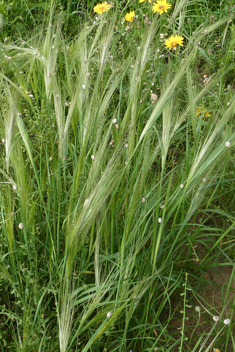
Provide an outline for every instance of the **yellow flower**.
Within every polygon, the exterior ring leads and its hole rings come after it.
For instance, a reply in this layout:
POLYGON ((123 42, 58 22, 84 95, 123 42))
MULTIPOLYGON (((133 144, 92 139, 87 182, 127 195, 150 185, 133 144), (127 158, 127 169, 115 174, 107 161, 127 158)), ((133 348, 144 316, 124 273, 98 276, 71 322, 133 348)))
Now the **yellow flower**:
POLYGON ((155 2, 153 5, 153 11, 154 13, 158 12, 160 15, 167 12, 169 8, 171 8, 172 5, 168 3, 164 0, 158 0, 156 4, 155 2))
MULTIPOLYGON (((147 0, 139 0, 139 3, 142 3, 147 0)), ((151 0, 148 0, 149 3, 151 3, 151 0)))
POLYGON ((208 109, 202 105, 202 106, 201 108, 197 108, 196 112, 196 116, 203 115, 203 120, 206 120, 205 117, 210 117, 211 115, 210 113, 206 111, 208 109))
POLYGON ((165 41, 165 46, 170 49, 176 50, 176 46, 178 45, 183 46, 183 42, 184 38, 182 36, 178 36, 177 34, 174 36, 172 36, 165 41))
POLYGON ((98 3, 93 9, 93 11, 99 14, 102 14, 103 12, 107 12, 109 9, 110 11, 111 5, 106 2, 101 2, 103 3, 98 3))
POLYGON ((135 15, 135 11, 131 11, 131 12, 126 14, 125 16, 125 20, 129 22, 133 22, 135 15))

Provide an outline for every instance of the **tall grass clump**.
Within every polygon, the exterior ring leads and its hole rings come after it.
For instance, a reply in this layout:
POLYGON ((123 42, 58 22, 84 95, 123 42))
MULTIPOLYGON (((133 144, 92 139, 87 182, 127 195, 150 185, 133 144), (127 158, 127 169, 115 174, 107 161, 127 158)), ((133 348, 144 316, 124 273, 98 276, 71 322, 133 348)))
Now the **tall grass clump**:
POLYGON ((152 5, 148 2, 124 5, 120 0, 116 6, 97 16, 92 14, 81 26, 73 38, 65 36, 63 24, 65 14, 57 12, 56 2, 51 5, 47 28, 37 28, 25 41, 20 38, 1 44, 0 58, 2 70, 0 74, 1 94, 1 179, 0 188, 1 224, 1 328, 0 345, 2 351, 156 351, 209 351, 213 348, 234 348, 233 321, 234 297, 229 297, 234 273, 231 269, 229 285, 224 287, 223 306, 217 307, 206 301, 201 293, 209 283, 202 274, 208 270, 217 270, 225 265, 232 269, 234 258, 233 235, 235 219, 231 207, 234 198, 233 157, 235 137, 233 120, 235 105, 231 87, 234 79, 234 69, 230 55, 235 32, 230 21, 233 17, 232 12, 204 21, 204 27, 195 23, 202 20, 204 13, 192 2, 180 0, 172 4, 172 10, 160 15, 152 12, 152 5), (220 65, 207 51, 207 43, 224 39, 221 49, 225 52, 220 65), (183 45, 172 46, 177 50, 168 50, 164 44, 168 37, 176 34, 184 38, 183 45), (123 17, 133 9, 138 17, 127 22, 123 17), (195 313, 193 307, 196 303, 202 307, 195 313), (204 321, 196 315, 203 310, 204 321), (191 23, 196 9, 196 22, 191 23))

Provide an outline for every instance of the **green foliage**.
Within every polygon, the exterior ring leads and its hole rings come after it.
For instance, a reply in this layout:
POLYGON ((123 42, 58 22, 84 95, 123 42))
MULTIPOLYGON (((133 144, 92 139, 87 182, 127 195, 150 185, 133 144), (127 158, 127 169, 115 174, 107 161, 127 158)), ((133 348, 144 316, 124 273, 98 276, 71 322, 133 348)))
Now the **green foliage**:
POLYGON ((1 119, 0 124, 1 147, 0 190, 1 237, 0 250, 0 324, 1 328, 0 345, 2 351, 130 351, 208 351, 215 347, 226 351, 234 345, 233 331, 234 297, 230 296, 234 274, 234 158, 235 134, 233 130, 235 103, 233 96, 234 70, 232 49, 234 40, 233 12, 221 9, 222 15, 212 19, 207 14, 216 11, 213 3, 203 2, 204 12, 197 2, 177 1, 169 12, 161 16, 153 14, 148 0, 142 4, 119 1, 110 11, 99 16, 92 13, 95 1, 61 2, 42 3, 12 2, 12 17, 7 17, 7 5, 2 1, 3 17, 12 25, 19 15, 27 20, 19 36, 15 30, 0 48, 1 119), (213 291, 216 287, 204 274, 219 271, 225 267, 229 268, 229 283, 222 285, 220 305, 215 305, 202 294, 211 285, 213 291), (176 32, 184 37, 184 46, 171 51, 166 50, 165 39, 176 32), (138 17, 131 23, 124 22, 125 12, 134 9, 138 17), (232 319, 229 325, 223 323, 225 318, 232 319), (193 11, 197 12, 197 18, 192 22, 193 11), (216 323, 212 316, 220 316, 216 323), (215 51, 219 43, 221 52, 215 51), (47 15, 40 20, 40 13, 47 15))

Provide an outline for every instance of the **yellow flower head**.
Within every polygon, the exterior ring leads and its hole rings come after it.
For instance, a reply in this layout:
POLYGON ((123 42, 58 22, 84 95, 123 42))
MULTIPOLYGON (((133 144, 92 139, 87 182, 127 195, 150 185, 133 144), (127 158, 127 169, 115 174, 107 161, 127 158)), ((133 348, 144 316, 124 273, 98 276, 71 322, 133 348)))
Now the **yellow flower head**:
POLYGON ((131 11, 131 12, 126 14, 125 16, 125 20, 128 22, 133 22, 135 15, 135 11, 131 11))
POLYGON ((177 45, 183 46, 183 42, 184 38, 182 36, 178 36, 177 34, 174 36, 172 36, 165 41, 165 46, 170 49, 176 50, 177 45))
MULTIPOLYGON (((139 0, 139 3, 142 3, 147 0, 139 0)), ((151 3, 151 0, 148 0, 149 3, 151 3)))
POLYGON ((102 14, 103 12, 107 12, 109 9, 110 11, 111 5, 109 4, 105 1, 106 2, 98 3, 93 9, 93 11, 99 14, 102 14))
POLYGON ((155 2, 153 5, 153 11, 154 13, 158 12, 160 15, 167 12, 169 8, 171 8, 172 5, 168 3, 164 0, 158 0, 156 4, 155 2))
POLYGON ((205 117, 210 117, 211 115, 207 110, 207 108, 202 105, 202 106, 201 108, 197 108, 196 115, 197 116, 201 115, 203 116, 203 120, 206 120, 205 117))

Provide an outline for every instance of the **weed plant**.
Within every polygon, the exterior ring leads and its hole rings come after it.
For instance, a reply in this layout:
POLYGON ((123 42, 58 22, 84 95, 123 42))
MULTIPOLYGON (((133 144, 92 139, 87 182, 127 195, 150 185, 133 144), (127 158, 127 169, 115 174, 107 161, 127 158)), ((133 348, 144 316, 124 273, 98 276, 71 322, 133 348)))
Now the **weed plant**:
MULTIPOLYGON (((58 2, 51 2, 47 27, 37 27, 25 38, 7 38, 0 48, 1 121, 0 128, 1 139, 0 198, 1 221, 0 300, 0 343, 1 351, 109 351, 213 351, 235 351, 234 330, 234 296, 230 295, 234 279, 234 157, 235 137, 233 116, 235 110, 234 87, 234 36, 232 3, 218 9, 215 2, 176 0, 169 11, 162 15, 154 14, 150 2, 117 2, 113 8, 99 16, 91 13, 78 29, 75 37, 67 37, 64 29, 65 13, 58 13, 58 2), (226 266, 230 271, 230 281, 222 290, 222 306, 216 306, 203 295, 204 290, 213 289, 213 284, 203 275, 209 270, 215 272, 226 266), (165 40, 175 33, 185 38, 182 46, 174 51, 164 47, 165 40), (129 11, 135 11, 135 20, 127 23, 124 18, 129 11)), ((96 3, 89 1, 88 13, 96 3)))

